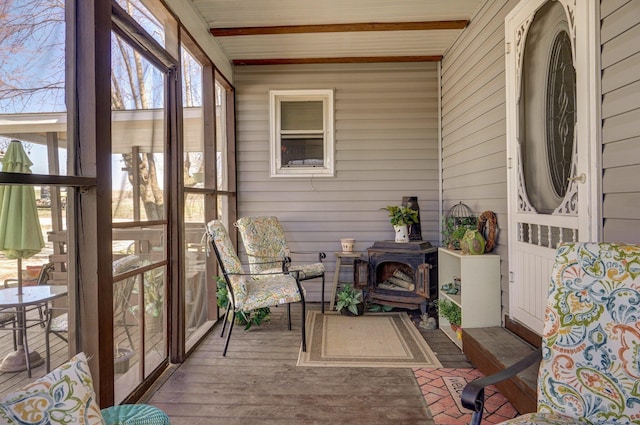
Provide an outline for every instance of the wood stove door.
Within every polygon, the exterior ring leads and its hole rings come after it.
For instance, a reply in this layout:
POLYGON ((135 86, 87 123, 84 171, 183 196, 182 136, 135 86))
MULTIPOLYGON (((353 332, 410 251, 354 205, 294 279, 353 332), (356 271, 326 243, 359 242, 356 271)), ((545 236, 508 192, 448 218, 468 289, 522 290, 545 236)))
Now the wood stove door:
POLYGON ((430 271, 432 266, 429 263, 419 264, 417 272, 415 285, 415 293, 425 298, 429 299, 431 298, 430 289, 430 271))

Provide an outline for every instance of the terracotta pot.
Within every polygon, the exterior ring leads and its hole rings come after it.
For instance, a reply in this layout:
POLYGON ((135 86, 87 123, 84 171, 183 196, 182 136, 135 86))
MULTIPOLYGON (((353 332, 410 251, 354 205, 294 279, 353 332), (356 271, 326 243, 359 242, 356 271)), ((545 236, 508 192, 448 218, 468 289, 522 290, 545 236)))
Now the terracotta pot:
POLYGON ((453 324, 450 324, 451 328, 456 334, 457 339, 461 340, 462 338, 462 330, 461 326, 453 324))

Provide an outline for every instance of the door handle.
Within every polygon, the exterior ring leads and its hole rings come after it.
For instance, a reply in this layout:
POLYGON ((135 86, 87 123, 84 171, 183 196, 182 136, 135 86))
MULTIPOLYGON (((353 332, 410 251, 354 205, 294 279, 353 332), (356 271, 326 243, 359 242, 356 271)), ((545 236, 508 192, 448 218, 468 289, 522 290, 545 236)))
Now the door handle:
POLYGON ((580 175, 568 178, 568 181, 575 181, 580 183, 583 184, 586 182, 586 177, 585 173, 581 173, 580 175))

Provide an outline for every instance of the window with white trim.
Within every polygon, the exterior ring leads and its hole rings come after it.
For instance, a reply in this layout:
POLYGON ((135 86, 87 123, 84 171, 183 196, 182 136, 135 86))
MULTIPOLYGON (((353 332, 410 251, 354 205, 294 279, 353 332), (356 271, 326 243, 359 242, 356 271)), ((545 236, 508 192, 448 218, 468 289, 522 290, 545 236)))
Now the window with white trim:
POLYGON ((334 119, 333 90, 270 90, 270 173, 271 177, 291 176, 295 177, 334 176, 334 119))

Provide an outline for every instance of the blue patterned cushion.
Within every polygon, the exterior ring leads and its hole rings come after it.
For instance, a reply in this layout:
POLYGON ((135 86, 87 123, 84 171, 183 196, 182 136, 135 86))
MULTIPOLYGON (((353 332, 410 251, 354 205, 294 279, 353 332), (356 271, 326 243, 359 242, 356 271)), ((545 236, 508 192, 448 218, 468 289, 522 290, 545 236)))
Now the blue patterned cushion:
POLYGON ((170 425, 169 417, 163 411, 156 407, 150 405, 140 404, 124 404, 103 409, 102 412, 106 425, 170 425))
POLYGON ((18 424, 52 424, 69 425, 82 424, 87 425, 104 424, 100 410, 97 404, 89 368, 85 355, 81 353, 50 373, 19 390, 6 395, 0 400, 0 423, 9 425, 18 424))
POLYGON ((571 425, 575 425, 580 424, 575 419, 553 414, 533 413, 529 413, 501 423, 500 425, 571 425))
POLYGON ((605 243, 573 243, 562 245, 558 248, 552 274, 543 331, 543 354, 538 377, 538 412, 507 421, 508 424, 562 424, 585 423, 602 425, 640 423, 640 246, 605 243))

